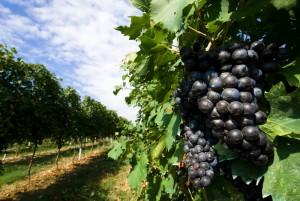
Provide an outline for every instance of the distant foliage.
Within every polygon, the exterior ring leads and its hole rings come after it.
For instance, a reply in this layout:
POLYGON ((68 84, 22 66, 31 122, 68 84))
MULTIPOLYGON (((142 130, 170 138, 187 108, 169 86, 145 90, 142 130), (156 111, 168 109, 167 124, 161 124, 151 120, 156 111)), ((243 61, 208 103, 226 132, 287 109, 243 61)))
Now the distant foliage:
POLYGON ((62 88, 57 78, 42 65, 26 63, 23 59, 15 57, 16 50, 0 45, 0 143, 0 150, 4 150, 14 143, 32 142, 32 144, 37 145, 42 143, 44 139, 51 139, 57 144, 58 148, 62 147, 66 141, 74 140, 76 141, 85 138, 95 139, 109 136, 113 136, 115 132, 120 132, 128 121, 118 116, 117 113, 108 109, 101 103, 89 97, 84 97, 82 101, 76 90, 71 87, 62 88))

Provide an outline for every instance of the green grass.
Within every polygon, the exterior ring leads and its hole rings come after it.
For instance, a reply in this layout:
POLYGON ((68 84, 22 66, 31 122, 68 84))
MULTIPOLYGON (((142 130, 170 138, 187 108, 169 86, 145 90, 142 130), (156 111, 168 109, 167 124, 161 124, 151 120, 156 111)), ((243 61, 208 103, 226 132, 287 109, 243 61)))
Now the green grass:
POLYGON ((124 185, 120 184, 120 181, 127 181, 128 166, 126 163, 120 162, 107 158, 107 152, 105 152, 94 158, 87 164, 78 165, 73 171, 65 174, 58 178, 55 182, 45 189, 38 189, 28 192, 18 193, 16 200, 25 201, 70 201, 112 201, 121 200, 128 201, 132 200, 132 195, 128 188, 124 189, 124 185))
MULTIPOLYGON (((2 164, 2 169, 3 167, 2 173, 0 176, 0 187, 5 184, 10 184, 23 179, 27 177, 27 172, 30 158, 26 158, 15 162, 2 164)), ((36 159, 35 159, 32 167, 31 174, 32 175, 36 173, 49 168, 54 165, 56 157, 56 153, 52 153, 50 154, 46 154, 40 157, 38 155, 36 159)), ((73 157, 74 152, 72 148, 68 150, 64 151, 61 152, 61 156, 60 160, 67 158, 73 157)), ((91 151, 91 147, 89 147, 84 150, 87 154, 91 151)), ((41 150, 39 149, 37 155, 41 150)), ((46 151, 43 148, 42 151, 46 151)), ((76 149, 76 155, 77 153, 78 149, 77 151, 76 149)))

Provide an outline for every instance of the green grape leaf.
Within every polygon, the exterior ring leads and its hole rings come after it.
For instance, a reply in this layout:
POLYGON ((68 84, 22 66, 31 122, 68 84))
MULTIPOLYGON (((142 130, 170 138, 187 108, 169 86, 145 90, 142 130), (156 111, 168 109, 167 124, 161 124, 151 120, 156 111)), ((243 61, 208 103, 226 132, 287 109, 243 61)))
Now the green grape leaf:
POLYGON ((300 86, 300 58, 297 58, 297 60, 292 62, 282 69, 280 73, 285 76, 285 77, 290 85, 295 86, 299 88, 300 86))
POLYGON ((216 32, 218 30, 220 22, 226 22, 230 21, 231 15, 233 13, 229 12, 229 1, 227 0, 222 0, 221 3, 221 10, 220 10, 218 18, 212 21, 208 22, 206 26, 209 32, 212 33, 216 32))
POLYGON ((166 146, 167 150, 170 150, 175 140, 175 136, 178 134, 179 130, 179 126, 181 122, 181 117, 178 115, 174 113, 166 129, 166 134, 165 132, 166 138, 166 146))
POLYGON ((279 83, 274 85, 270 91, 266 94, 266 98, 269 102, 271 107, 271 111, 268 117, 266 124, 260 126, 263 131, 267 133, 270 137, 274 139, 278 135, 282 136, 286 135, 295 134, 300 134, 300 91, 299 89, 289 94, 287 94, 283 83, 279 83))
POLYGON ((149 10, 150 6, 150 0, 130 0, 132 5, 141 10, 142 11, 147 12, 149 10))
POLYGON ((108 157, 113 159, 116 160, 117 160, 124 151, 126 148, 126 142, 124 138, 122 136, 120 139, 109 152, 108 155, 108 157))
POLYGON ((175 188, 174 180, 173 176, 169 175, 167 178, 163 179, 162 184, 165 192, 169 194, 170 197, 174 194, 176 189, 175 188))
POLYGON ((131 22, 130 26, 120 26, 115 29, 119 31, 124 35, 127 36, 129 36, 130 41, 131 40, 133 40, 139 37, 144 29, 146 29, 150 27, 150 19, 148 15, 146 14, 145 14, 141 16, 131 16, 131 22))
POLYGON ((179 162, 183 157, 184 153, 183 148, 184 150, 184 145, 183 141, 180 141, 180 142, 176 144, 176 146, 175 150, 173 154, 169 159, 168 163, 172 165, 173 165, 179 162))
POLYGON ((273 201, 281 201, 300 200, 300 193, 299 189, 300 177, 299 166, 300 168, 300 140, 298 140, 282 137, 277 137, 275 141, 277 145, 275 151, 273 164, 269 168, 267 172, 264 176, 263 194, 264 198, 271 194, 273 201))
POLYGON ((232 160, 238 157, 238 154, 235 152, 229 149, 225 149, 223 145, 219 143, 215 145, 214 144, 214 149, 217 151, 219 163, 220 162, 227 160, 232 160))
POLYGON ((232 161, 232 177, 239 176, 241 177, 243 181, 247 182, 251 182, 253 180, 260 180, 264 174, 267 170, 267 167, 262 167, 254 165, 252 162, 244 160, 238 159, 232 161))
POLYGON ((147 154, 144 152, 142 152, 139 156, 137 163, 133 168, 133 169, 130 173, 128 177, 128 182, 131 188, 136 189, 140 186, 141 182, 145 180, 147 176, 147 167, 148 161, 147 154))
POLYGON ((165 139, 165 135, 161 137, 159 141, 152 150, 151 153, 151 159, 153 160, 159 157, 160 157, 161 153, 162 153, 166 146, 165 139))
POLYGON ((271 3, 278 9, 289 9, 295 6, 296 6, 297 2, 297 0, 271 0, 271 3))
POLYGON ((178 32, 181 28, 183 24, 182 19, 183 9, 189 5, 196 2, 195 0, 171 0, 173 1, 167 0, 152 0, 151 5, 151 17, 156 24, 160 23, 167 29, 172 32, 178 32))

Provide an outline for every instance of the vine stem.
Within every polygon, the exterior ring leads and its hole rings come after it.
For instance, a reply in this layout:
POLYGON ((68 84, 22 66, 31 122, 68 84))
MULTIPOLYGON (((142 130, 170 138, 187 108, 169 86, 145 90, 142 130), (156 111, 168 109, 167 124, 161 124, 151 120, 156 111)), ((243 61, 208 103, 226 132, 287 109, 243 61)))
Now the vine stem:
POLYGON ((196 33, 205 37, 206 39, 211 40, 211 38, 206 34, 190 26, 188 26, 188 28, 196 33))

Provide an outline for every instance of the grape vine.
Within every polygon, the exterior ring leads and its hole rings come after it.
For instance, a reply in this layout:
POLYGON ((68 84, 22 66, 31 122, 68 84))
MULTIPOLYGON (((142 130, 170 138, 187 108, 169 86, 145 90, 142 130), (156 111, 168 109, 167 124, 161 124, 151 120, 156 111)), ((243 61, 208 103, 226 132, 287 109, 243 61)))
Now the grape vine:
MULTIPOLYGON (((129 159, 132 166, 128 179, 130 185, 142 200, 260 200, 264 199, 281 200, 299 200, 300 196, 295 187, 299 181, 296 170, 299 164, 300 150, 296 147, 299 143, 300 118, 299 91, 300 84, 299 53, 299 3, 293 0, 287 1, 274 0, 270 1, 240 0, 236 1, 222 0, 191 0, 185 1, 149 0, 145 1, 131 0, 132 4, 142 11, 140 16, 132 16, 130 25, 117 27, 121 33, 138 42, 140 50, 127 56, 122 67, 125 71, 122 85, 133 89, 126 99, 127 103, 139 108, 138 118, 135 125, 122 132, 124 136, 111 152, 110 157, 129 159), (242 188, 236 188, 237 183, 242 188)), ((119 86, 115 92, 123 88, 119 86)))

